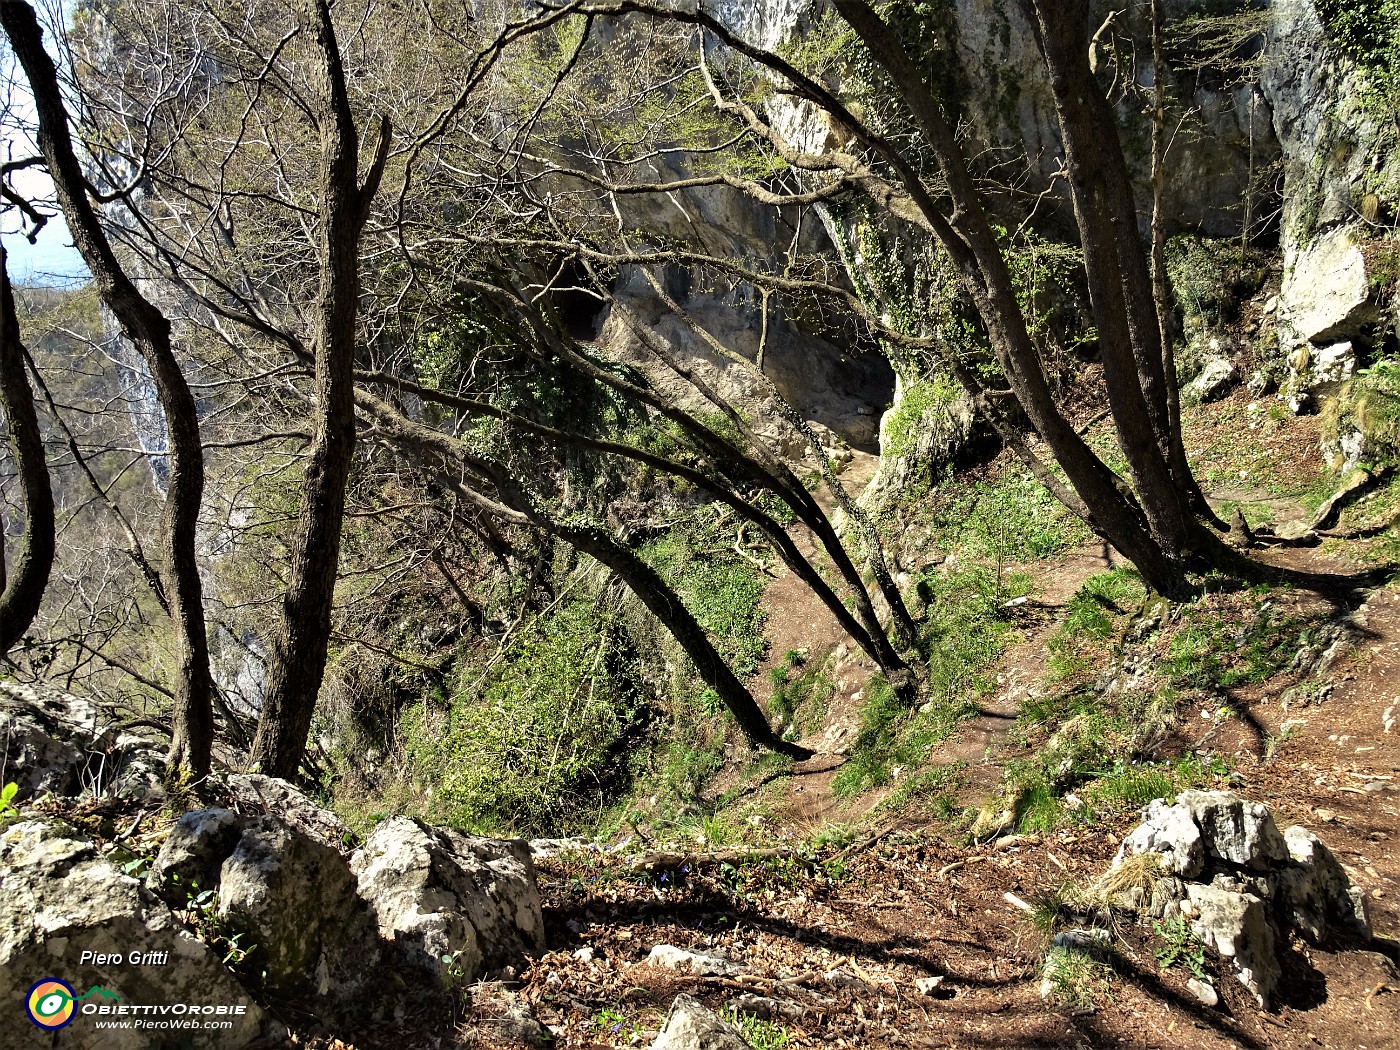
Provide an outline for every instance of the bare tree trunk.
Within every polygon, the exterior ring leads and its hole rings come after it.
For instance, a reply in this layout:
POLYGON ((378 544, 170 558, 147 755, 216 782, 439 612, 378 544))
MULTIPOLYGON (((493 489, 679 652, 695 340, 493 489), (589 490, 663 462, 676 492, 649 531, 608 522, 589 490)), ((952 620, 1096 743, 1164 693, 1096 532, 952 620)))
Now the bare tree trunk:
POLYGON ((376 152, 363 185, 358 181, 359 138, 348 96, 342 63, 327 0, 305 0, 302 17, 320 52, 314 75, 322 109, 315 115, 321 138, 322 162, 318 224, 319 293, 312 312, 315 319, 311 342, 315 360, 315 421, 295 535, 280 632, 275 642, 264 701, 250 758, 264 773, 289 779, 297 775, 326 666, 347 488, 355 450, 354 363, 357 334, 360 238, 387 156, 391 133, 387 120, 381 122, 376 152))
POLYGON ((5 251, 0 247, 0 405, 5 417, 10 453, 16 467, 25 509, 25 531, 11 571, 4 561, 3 523, 0 523, 0 627, 0 655, 7 654, 29 628, 40 607, 52 567, 55 548, 55 516, 51 485, 31 386, 28 382, 15 302, 7 270, 5 251))
MULTIPOLYGON (((613 571, 671 633, 695 665, 703 681, 716 692, 747 738, 755 745, 797 758, 809 758, 812 752, 780 737, 773 731, 757 701, 729 667, 702 627, 669 584, 638 554, 598 526, 558 520, 540 507, 527 491, 492 465, 473 460, 468 467, 485 478, 499 496, 500 504, 477 495, 474 500, 485 509, 520 524, 532 524, 556 536, 613 571)), ((448 465, 449 472, 459 473, 467 460, 463 447, 453 439, 405 418, 383 399, 362 391, 358 396, 360 403, 401 450, 448 465)), ((471 496, 461 481, 450 476, 446 480, 471 496)))
MULTIPOLYGON (((977 309, 1008 382, 1035 429, 1047 443, 1090 515, 1090 524, 1138 567, 1148 585, 1164 594, 1182 595, 1190 591, 1175 553, 1164 547, 1141 508, 1059 411, 1026 326, 1011 276, 952 128, 918 67, 890 28, 864 0, 835 0, 835 6, 871 51, 872 57, 887 73, 919 125, 944 176, 955 206, 951 220, 942 214, 929 191, 907 160, 830 96, 817 100, 831 108, 891 165, 958 270, 961 286, 977 309)), ((1136 419, 1127 423, 1128 434, 1139 444, 1138 430, 1146 427, 1148 440, 1155 451, 1157 438, 1140 406, 1136 419)), ((1142 407, 1142 390, 1137 388, 1136 402, 1142 407)))
POLYGON ((1174 299, 1166 264, 1166 163, 1169 144, 1166 100, 1168 69, 1164 53, 1165 19, 1163 0, 1151 0, 1154 91, 1151 182, 1153 194, 1151 229, 1151 262, 1153 293, 1159 328, 1167 404, 1169 464, 1178 486, 1186 495, 1193 510, 1207 520, 1223 527, 1200 488, 1187 460, 1181 428, 1180 389, 1175 360, 1174 299))
POLYGON ((1158 319, 1128 178, 1111 112, 1089 69, 1088 7, 1081 0, 1053 3, 1036 0, 1045 59, 1049 68, 1071 190, 1080 232, 1090 297, 1098 329, 1105 380, 1120 443, 1155 538, 1173 560, 1181 557, 1189 545, 1188 519, 1167 460, 1170 438, 1158 319))
POLYGON ((166 316, 140 293, 119 264, 87 193, 87 184, 74 148, 56 69, 43 45, 41 31, 31 6, 18 0, 0 2, 0 19, 34 95, 39 127, 39 143, 69 228, 102 299, 116 317, 125 336, 138 348, 150 371, 165 418, 169 439, 169 478, 162 522, 165 588, 174 631, 178 670, 173 712, 174 731, 169 758, 172 769, 184 768, 197 777, 208 773, 213 736, 212 683, 196 543, 197 523, 203 496, 204 466, 196 403, 171 346, 171 326, 166 316))
POLYGON ((611 569, 660 621, 680 644, 695 665, 702 680, 713 689, 733 716, 744 734, 755 745, 800 759, 811 757, 811 751, 781 738, 774 732, 753 696, 733 672, 697 620, 662 577, 636 553, 599 528, 540 521, 569 544, 611 569))

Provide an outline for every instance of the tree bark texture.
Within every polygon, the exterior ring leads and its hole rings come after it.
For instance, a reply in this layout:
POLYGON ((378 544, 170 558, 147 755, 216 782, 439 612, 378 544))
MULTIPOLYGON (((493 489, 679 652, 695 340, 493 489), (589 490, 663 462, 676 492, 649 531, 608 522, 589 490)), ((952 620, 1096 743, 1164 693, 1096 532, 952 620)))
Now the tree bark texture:
POLYGON ((390 136, 387 120, 381 123, 377 150, 363 186, 359 182, 359 138, 348 96, 344 69, 326 0, 308 0, 303 5, 303 26, 317 44, 312 87, 322 109, 315 115, 321 141, 317 258, 320 279, 310 343, 315 359, 315 400, 313 440, 308 454, 280 630, 275 641, 264 700, 250 759, 265 774, 294 779, 303 755, 326 666, 345 505, 356 440, 354 373, 360 279, 359 241, 387 154, 390 136))
POLYGON ((25 527, 17 555, 6 563, 3 557, 4 536, 0 532, 0 562, 3 591, 0 595, 0 655, 9 652, 29 628, 39 610, 53 564, 55 548, 55 516, 51 485, 33 393, 26 374, 25 360, 14 297, 7 270, 5 251, 0 247, 0 408, 4 412, 9 450, 16 469, 25 511, 25 527))
POLYGON ((160 310, 138 291, 116 258, 94 206, 87 196, 87 184, 73 144, 56 68, 42 41, 42 33, 31 6, 17 0, 0 1, 0 19, 33 93, 39 128, 39 144, 75 244, 90 272, 100 297, 117 319, 121 329, 145 360, 165 417, 169 446, 169 478, 162 519, 163 574, 173 629, 177 664, 170 763, 200 777, 208 772, 213 735, 212 684, 196 543, 197 525, 204 489, 204 465, 196 402, 172 349, 170 323, 160 310))

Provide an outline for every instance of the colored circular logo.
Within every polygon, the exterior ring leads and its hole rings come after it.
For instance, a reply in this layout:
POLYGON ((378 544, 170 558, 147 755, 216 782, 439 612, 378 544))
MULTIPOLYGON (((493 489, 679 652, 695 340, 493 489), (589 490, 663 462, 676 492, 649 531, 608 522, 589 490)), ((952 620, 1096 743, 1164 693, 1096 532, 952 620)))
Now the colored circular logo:
POLYGON ((65 982, 55 978, 46 978, 33 985, 29 991, 26 1001, 26 1011, 31 1021, 38 1027, 48 1030, 59 1030, 71 1023, 75 1012, 75 993, 72 987, 65 982))

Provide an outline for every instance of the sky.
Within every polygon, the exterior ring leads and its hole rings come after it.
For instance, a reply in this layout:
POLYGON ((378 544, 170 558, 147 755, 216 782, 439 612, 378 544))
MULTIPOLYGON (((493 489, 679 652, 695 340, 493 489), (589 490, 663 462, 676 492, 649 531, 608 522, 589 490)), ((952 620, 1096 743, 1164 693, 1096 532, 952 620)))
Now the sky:
MULTIPOLYGON (((6 250, 9 275, 13 284, 68 285, 85 281, 89 275, 77 251, 72 247, 71 236, 60 214, 53 214, 32 246, 22 232, 27 224, 17 208, 0 201, 0 241, 6 250)), ((16 125, 32 126, 35 118, 32 96, 6 45, 0 87, 6 93, 5 118, 0 127, 0 160, 22 159, 38 153, 33 138, 16 125)), ((45 171, 36 167, 13 172, 9 182, 17 193, 32 201, 53 201, 52 183, 45 171)), ((68 5, 62 4, 63 18, 67 19, 68 5)), ((56 207, 40 209, 57 213, 56 207)))
MULTIPOLYGON (((72 246, 71 237, 61 215, 51 217, 32 246, 21 231, 23 221, 17 209, 10 208, 0 220, 0 241, 6 250, 9 274, 13 284, 71 285, 87 279, 88 273, 78 253, 72 246)), ((15 173, 11 183, 22 196, 40 198, 53 196, 47 174, 31 169, 15 173)))

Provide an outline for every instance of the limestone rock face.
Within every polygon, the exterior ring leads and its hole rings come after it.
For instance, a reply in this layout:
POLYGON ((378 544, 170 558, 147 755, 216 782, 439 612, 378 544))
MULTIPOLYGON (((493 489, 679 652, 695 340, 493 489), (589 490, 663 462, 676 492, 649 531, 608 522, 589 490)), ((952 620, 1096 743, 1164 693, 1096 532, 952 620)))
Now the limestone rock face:
POLYGON ((1351 886, 1340 863, 1315 834, 1299 826, 1292 826, 1283 833, 1293 863, 1282 871, 1279 887, 1280 900, 1288 907, 1292 922, 1314 943, 1321 942, 1335 925, 1366 938, 1372 934, 1360 889, 1351 886))
POLYGON ((1249 802, 1230 792, 1187 791, 1178 796, 1177 805, 1186 809, 1194 823, 1199 827, 1206 858, 1210 861, 1221 861, 1259 871, 1267 870, 1288 859, 1288 848, 1275 823, 1268 807, 1260 803, 1249 802))
POLYGON ((680 995, 675 999, 661 1031, 652 1045, 652 1050, 749 1050, 749 1045, 738 1028, 718 1016, 690 996, 680 995))
POLYGON ((118 723, 89 700, 55 689, 0 681, 0 761, 7 781, 17 783, 19 803, 48 792, 69 797, 89 788, 119 792, 148 788, 158 783, 164 768, 162 743, 153 736, 123 731, 118 723))
POLYGON ((338 850, 304 833, 280 817, 267 815, 246 820, 233 852, 222 862, 218 886, 218 915, 232 929, 245 933, 265 972, 267 987, 286 992, 310 986, 317 995, 347 998, 357 990, 377 960, 378 950, 373 926, 355 892, 355 881, 338 850))
POLYGON ((95 994, 78 1005, 80 1011, 54 1044, 72 1050, 144 1050, 153 1045, 149 1031, 96 1028, 93 1015, 81 1013, 83 1006, 242 1006, 242 1013, 227 1015, 235 1027, 216 1033, 185 1032, 187 1045, 202 1050, 243 1047, 281 1032, 252 1000, 212 950, 187 932, 162 902, 135 879, 124 874, 73 831, 53 821, 35 820, 16 824, 0 836, 0 990, 11 1025, 24 1024, 24 995, 33 984, 48 977, 66 981, 80 997, 99 987, 117 998, 95 994), (85 951, 105 956, 120 955, 121 964, 82 957, 85 951), (132 952, 151 961, 132 965, 132 952))
POLYGON ((367 904, 381 935, 401 961, 424 970, 447 982, 454 977, 470 980, 487 970, 543 948, 544 934, 540 897, 529 847, 523 840, 502 841, 469 836, 449 829, 433 828, 403 816, 380 823, 351 861, 359 895, 367 904))

